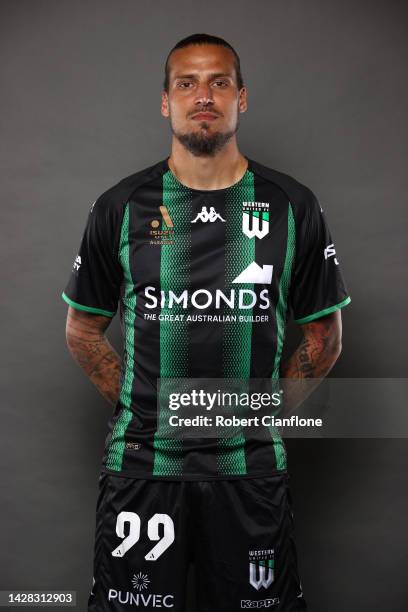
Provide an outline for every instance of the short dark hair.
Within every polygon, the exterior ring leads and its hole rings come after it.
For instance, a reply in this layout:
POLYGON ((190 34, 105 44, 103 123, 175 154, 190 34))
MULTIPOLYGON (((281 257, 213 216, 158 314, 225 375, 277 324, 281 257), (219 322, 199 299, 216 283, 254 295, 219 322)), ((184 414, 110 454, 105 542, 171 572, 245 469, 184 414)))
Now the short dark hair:
POLYGON ((215 45, 223 46, 231 50, 234 56, 235 64, 235 69, 238 89, 240 89, 244 86, 240 64, 240 59, 234 48, 225 40, 219 37, 202 33, 200 34, 194 34, 181 40, 172 48, 167 57, 165 65, 165 75, 163 87, 166 92, 168 92, 169 84, 169 59, 172 53, 177 49, 183 48, 192 45, 212 44, 215 45))

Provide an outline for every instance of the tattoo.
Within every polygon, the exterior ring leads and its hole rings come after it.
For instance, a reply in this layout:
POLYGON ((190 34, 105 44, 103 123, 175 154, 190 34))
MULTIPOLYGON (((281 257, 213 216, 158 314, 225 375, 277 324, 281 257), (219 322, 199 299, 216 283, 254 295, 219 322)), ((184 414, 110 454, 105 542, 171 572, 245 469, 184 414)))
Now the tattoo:
POLYGON ((314 321, 309 324, 304 326, 305 329, 304 336, 301 343, 288 362, 282 368, 282 377, 289 378, 321 378, 325 377, 332 367, 337 359, 339 353, 337 349, 337 335, 335 327, 337 323, 336 319, 330 315, 314 321))
POLYGON ((281 384, 285 394, 285 413, 289 414, 299 407, 302 403, 320 383, 334 365, 340 353, 341 318, 340 313, 334 313, 303 326, 304 335, 302 341, 287 363, 282 366, 281 373, 281 384), (291 378, 305 383, 291 384, 291 378))
POLYGON ((304 338, 298 350, 297 360, 299 373, 302 377, 307 378, 311 378, 314 376, 313 361, 311 355, 311 350, 310 343, 308 338, 304 338))
POLYGON ((119 396, 121 368, 121 359, 104 334, 106 328, 110 322, 106 317, 73 313, 68 315, 67 330, 67 341, 69 349, 74 359, 85 372, 100 392, 111 404, 115 405, 119 396))

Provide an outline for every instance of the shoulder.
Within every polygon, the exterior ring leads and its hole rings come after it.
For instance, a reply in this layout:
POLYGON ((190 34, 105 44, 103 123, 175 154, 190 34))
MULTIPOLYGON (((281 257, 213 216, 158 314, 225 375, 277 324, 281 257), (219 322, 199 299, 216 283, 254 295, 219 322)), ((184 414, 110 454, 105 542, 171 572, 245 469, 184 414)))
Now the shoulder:
POLYGON ((249 160, 249 169, 257 176, 263 180, 271 183, 283 192, 290 203, 296 218, 297 217, 301 218, 322 211, 317 199, 313 191, 308 187, 290 175, 265 166, 253 160, 249 160))
POLYGON ((130 175, 122 179, 101 194, 91 206, 91 211, 97 214, 116 213, 123 211, 126 204, 135 190, 160 177, 166 170, 166 159, 156 163, 130 175))

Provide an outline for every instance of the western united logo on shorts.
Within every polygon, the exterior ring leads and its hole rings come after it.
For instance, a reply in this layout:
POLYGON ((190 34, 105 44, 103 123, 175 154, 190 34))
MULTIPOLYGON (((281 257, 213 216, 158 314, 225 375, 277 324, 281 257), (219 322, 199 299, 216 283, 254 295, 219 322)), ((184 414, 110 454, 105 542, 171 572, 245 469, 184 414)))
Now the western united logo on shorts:
POLYGON ((257 591, 262 587, 266 589, 274 582, 274 549, 266 549, 264 550, 249 550, 249 582, 257 591))
POLYGON ((260 239, 264 238, 269 232, 269 203, 257 202, 243 202, 242 225, 242 230, 245 235, 250 238, 256 237, 260 239))

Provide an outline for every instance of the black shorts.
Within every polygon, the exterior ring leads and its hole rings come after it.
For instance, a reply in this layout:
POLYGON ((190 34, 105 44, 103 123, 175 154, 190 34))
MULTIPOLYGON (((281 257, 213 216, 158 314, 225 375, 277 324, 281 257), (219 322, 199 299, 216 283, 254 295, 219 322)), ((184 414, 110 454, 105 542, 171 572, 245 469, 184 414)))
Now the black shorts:
POLYGON ((286 473, 266 477, 200 481, 165 481, 141 480, 102 473, 99 480, 100 491, 97 506, 94 572, 94 581, 88 604, 88 612, 95 612, 168 609, 177 612, 185 611, 185 588, 188 566, 193 563, 196 600, 196 609, 200 612, 237 612, 246 608, 269 608, 274 611, 287 612, 306 609, 298 574, 290 493, 286 473))

